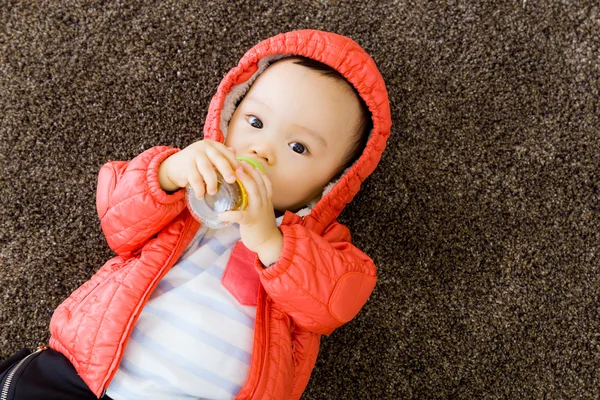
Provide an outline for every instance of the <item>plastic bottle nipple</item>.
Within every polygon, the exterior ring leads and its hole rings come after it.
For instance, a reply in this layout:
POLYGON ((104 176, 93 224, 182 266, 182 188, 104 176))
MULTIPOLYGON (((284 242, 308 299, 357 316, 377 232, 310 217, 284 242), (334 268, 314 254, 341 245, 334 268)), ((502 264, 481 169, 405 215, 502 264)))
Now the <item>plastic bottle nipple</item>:
MULTIPOLYGON (((236 183, 228 183, 218 171, 217 174, 217 191, 214 195, 206 194, 203 199, 197 199, 194 191, 189 184, 186 189, 186 204, 191 214, 198 220, 210 228, 217 229, 229 225, 228 222, 221 221, 218 217, 218 213, 229 211, 244 210, 247 205, 247 193, 240 181, 236 179, 236 183)), ((238 160, 247 162, 265 172, 263 166, 255 159, 248 157, 237 157, 238 160)))

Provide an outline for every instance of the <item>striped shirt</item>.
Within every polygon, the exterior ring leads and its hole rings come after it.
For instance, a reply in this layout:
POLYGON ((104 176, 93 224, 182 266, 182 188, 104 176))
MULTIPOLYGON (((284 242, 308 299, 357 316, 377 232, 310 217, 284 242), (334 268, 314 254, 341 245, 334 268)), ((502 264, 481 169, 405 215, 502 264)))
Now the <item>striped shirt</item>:
POLYGON ((179 260, 160 282, 142 312, 133 330, 118 370, 107 391, 107 395, 116 400, 157 399, 234 399, 247 379, 250 365, 256 310, 255 306, 242 306, 221 283, 221 278, 233 247, 240 238, 238 225, 234 224, 218 230, 201 228, 179 260))

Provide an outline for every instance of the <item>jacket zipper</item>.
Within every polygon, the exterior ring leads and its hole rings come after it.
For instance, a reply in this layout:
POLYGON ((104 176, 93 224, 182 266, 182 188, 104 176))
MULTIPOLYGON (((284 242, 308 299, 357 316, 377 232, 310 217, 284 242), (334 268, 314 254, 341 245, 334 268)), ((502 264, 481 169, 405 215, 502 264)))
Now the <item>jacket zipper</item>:
POLYGON ((0 393, 0 400, 8 400, 8 393, 13 379, 16 374, 19 370, 22 365, 29 359, 38 354, 42 351, 47 349, 47 346, 41 344, 35 352, 28 355, 21 360, 14 366, 10 369, 6 377, 4 384, 0 393))
MULTIPOLYGON (((168 271, 173 262, 173 260, 177 261, 175 255, 179 256, 182 243, 184 239, 187 235, 188 231, 193 224, 195 220, 190 214, 184 224, 180 238, 175 247, 170 259, 168 260, 167 265, 168 268, 165 268, 165 271, 168 271)), ((109 386, 112 380, 116 374, 119 365, 123 355, 123 351, 121 351, 118 363, 114 363, 113 370, 109 372, 108 378, 104 384, 104 387, 100 394, 102 396, 106 393, 109 386)), ((148 298, 152 293, 162 278, 162 275, 159 280, 158 278, 153 285, 148 291, 146 296, 143 300, 141 304, 142 304, 141 310, 146 303, 148 298)), ((130 329, 126 332, 125 337, 129 338, 135 324, 131 324, 130 329)), ((97 395, 97 393, 93 393, 97 395)))

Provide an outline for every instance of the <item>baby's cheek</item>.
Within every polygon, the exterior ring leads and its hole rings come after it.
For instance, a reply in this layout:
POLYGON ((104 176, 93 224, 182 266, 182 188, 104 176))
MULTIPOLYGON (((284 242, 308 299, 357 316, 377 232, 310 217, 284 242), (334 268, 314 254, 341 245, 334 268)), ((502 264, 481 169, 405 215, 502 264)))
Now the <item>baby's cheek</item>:
POLYGON ((271 199, 272 205, 273 203, 274 208, 278 209, 283 210, 289 209, 291 205, 295 204, 298 201, 295 193, 291 192, 289 188, 284 186, 278 185, 273 187, 273 194, 271 199))
POLYGON ((239 133, 240 129, 239 122, 234 116, 228 125, 227 132, 224 143, 226 146, 235 147, 238 141, 239 143, 239 133))

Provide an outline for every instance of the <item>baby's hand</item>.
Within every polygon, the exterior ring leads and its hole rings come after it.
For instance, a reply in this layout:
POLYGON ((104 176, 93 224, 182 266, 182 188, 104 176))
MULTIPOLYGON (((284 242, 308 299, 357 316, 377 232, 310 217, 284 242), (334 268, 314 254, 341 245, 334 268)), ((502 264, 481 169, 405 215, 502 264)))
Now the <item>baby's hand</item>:
POLYGON ((248 249, 257 253, 262 263, 268 265, 276 261, 280 255, 283 243, 283 237, 277 226, 272 201, 272 186, 268 177, 258 169, 246 162, 241 162, 242 166, 236 169, 237 176, 247 192, 248 200, 247 206, 244 210, 219 213, 219 219, 230 222, 239 223, 241 240, 248 249))
POLYGON ((173 191, 191 184, 197 198, 202 198, 206 193, 215 194, 217 190, 217 177, 215 169, 222 175, 227 182, 234 183, 236 179, 234 169, 240 167, 240 163, 236 158, 233 148, 226 147, 224 144, 207 139, 195 142, 181 151, 170 156, 159 166, 159 179, 162 189, 166 191, 173 191))

